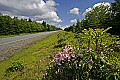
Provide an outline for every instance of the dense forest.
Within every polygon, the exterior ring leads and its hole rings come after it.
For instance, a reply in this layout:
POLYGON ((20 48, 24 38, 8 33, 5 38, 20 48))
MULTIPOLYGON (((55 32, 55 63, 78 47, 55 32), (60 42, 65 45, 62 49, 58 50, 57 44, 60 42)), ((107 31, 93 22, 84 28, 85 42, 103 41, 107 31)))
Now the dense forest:
POLYGON ((0 35, 14 35, 24 33, 33 33, 37 32, 50 31, 59 30, 61 29, 54 26, 50 25, 43 21, 43 23, 41 24, 31 20, 32 19, 26 20, 28 19, 18 19, 18 17, 11 18, 11 17, 6 15, 2 15, 2 13, 0 13, 0 35))
POLYGON ((76 24, 74 24, 69 27, 64 29, 66 31, 70 31, 78 33, 82 31, 83 29, 94 28, 104 28, 106 29, 108 27, 112 27, 108 32, 112 33, 110 34, 120 35, 120 0, 115 0, 115 2, 110 4, 112 5, 110 6, 102 5, 101 3, 101 5, 94 8, 92 8, 92 10, 85 13, 84 14, 85 16, 83 20, 79 22, 79 19, 76 24))

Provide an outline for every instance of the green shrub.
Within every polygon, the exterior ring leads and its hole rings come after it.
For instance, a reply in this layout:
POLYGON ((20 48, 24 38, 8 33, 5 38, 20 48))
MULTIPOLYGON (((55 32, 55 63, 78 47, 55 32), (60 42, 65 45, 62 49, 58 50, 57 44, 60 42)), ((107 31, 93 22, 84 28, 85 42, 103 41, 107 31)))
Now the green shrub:
POLYGON ((92 80, 90 79, 95 80, 93 79, 102 80, 111 79, 113 80, 120 79, 119 74, 120 76, 120 71, 115 66, 110 63, 108 57, 103 54, 104 53, 99 54, 93 51, 92 52, 88 51, 85 51, 81 53, 76 54, 73 49, 69 44, 68 46, 64 48, 61 52, 56 53, 53 60, 50 65, 50 66, 46 71, 46 73, 43 78, 45 80, 92 80))
MULTIPOLYGON (((59 52, 56 54, 55 55, 52 62, 51 62, 49 67, 46 71, 46 72, 43 77, 43 80, 107 80, 119 80, 120 78, 120 71, 118 67, 116 67, 115 63, 111 62, 111 56, 114 54, 112 54, 116 48, 115 49, 113 48, 116 43, 116 38, 111 37, 111 35, 106 33, 110 28, 105 29, 93 29, 89 28, 89 30, 84 29, 79 35, 79 36, 75 34, 75 38, 78 40, 77 43, 79 44, 76 44, 78 49, 74 50, 71 45, 65 46, 65 48, 60 52, 59 52), (112 45, 114 46, 111 46, 112 45)), ((76 43, 76 40, 74 39, 74 40, 76 43)))
POLYGON ((18 71, 22 71, 24 68, 24 66, 19 62, 13 62, 12 65, 11 65, 7 68, 5 72, 5 76, 9 76, 12 72, 18 71))
POLYGON ((57 48, 62 47, 66 45, 64 42, 65 40, 64 35, 59 33, 57 36, 57 45, 56 43, 55 48, 57 48))

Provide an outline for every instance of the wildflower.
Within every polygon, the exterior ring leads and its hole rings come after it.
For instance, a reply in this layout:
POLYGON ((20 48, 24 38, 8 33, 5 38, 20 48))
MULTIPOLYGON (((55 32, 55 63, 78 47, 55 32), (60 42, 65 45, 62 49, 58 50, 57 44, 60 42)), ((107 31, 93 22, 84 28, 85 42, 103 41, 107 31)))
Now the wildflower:
POLYGON ((75 57, 75 54, 71 54, 71 57, 75 57))
POLYGON ((55 58, 60 58, 61 57, 61 53, 57 53, 55 56, 55 58))
POLYGON ((69 54, 63 54, 64 59, 67 59, 69 56, 69 54))
POLYGON ((73 48, 71 46, 69 49, 70 52, 73 52, 73 48))
POLYGON ((72 45, 68 45, 67 48, 70 48, 71 46, 72 45))
POLYGON ((63 52, 57 52, 59 53, 55 54, 55 56, 53 60, 55 62, 59 64, 60 63, 64 63, 65 59, 66 60, 70 61, 71 57, 75 57, 75 53, 72 47, 70 46, 72 45, 69 45, 65 46, 65 48, 61 51, 63 52))
POLYGON ((66 54, 68 54, 68 50, 67 49, 63 49, 63 53, 66 54))
POLYGON ((67 45, 66 47, 65 45, 65 49, 69 51, 73 51, 73 47, 72 49, 71 45, 67 45))
POLYGON ((55 62, 60 62, 62 60, 60 59, 62 55, 61 54, 60 52, 56 54, 53 60, 55 62))
POLYGON ((59 59, 62 61, 64 61, 64 57, 63 56, 59 59))
POLYGON ((68 60, 69 62, 71 58, 71 57, 69 55, 68 60))

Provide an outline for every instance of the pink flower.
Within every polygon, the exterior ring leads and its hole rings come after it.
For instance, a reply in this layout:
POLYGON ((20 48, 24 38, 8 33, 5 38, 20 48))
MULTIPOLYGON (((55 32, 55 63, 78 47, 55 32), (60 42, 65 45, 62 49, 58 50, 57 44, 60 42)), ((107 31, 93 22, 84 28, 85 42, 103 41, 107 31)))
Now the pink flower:
POLYGON ((67 60, 70 55, 68 54, 63 54, 64 59, 67 60))
POLYGON ((65 46, 65 50, 67 47, 68 46, 65 46))
POLYGON ((58 58, 54 58, 55 63, 56 62, 60 62, 60 59, 58 58))
POLYGON ((70 52, 73 52, 73 48, 71 46, 69 49, 70 52))
POLYGON ((71 48, 71 45, 67 45, 66 47, 65 45, 65 49, 67 49, 71 48))
POLYGON ((60 58, 61 57, 61 53, 57 53, 55 56, 55 58, 60 58))
POLYGON ((65 59, 66 60, 70 61, 71 57, 75 57, 75 53, 72 47, 70 46, 72 45, 67 45, 69 46, 65 46, 65 48, 61 51, 63 52, 58 52, 56 55, 55 53, 54 62, 58 63, 62 63, 60 62, 64 63, 65 59))
POLYGON ((71 57, 69 55, 68 59, 70 62, 71 57))
POLYGON ((70 45, 66 46, 69 48, 72 46, 70 45))
POLYGON ((68 52, 73 52, 73 47, 72 49, 71 45, 67 45, 67 47, 66 45, 64 50, 66 50, 68 52))
POLYGON ((75 57, 75 54, 71 54, 72 57, 75 57))
POLYGON ((59 59, 63 61, 64 61, 64 57, 63 56, 59 59))
POLYGON ((66 54, 68 54, 68 50, 67 49, 63 49, 63 53, 66 54))

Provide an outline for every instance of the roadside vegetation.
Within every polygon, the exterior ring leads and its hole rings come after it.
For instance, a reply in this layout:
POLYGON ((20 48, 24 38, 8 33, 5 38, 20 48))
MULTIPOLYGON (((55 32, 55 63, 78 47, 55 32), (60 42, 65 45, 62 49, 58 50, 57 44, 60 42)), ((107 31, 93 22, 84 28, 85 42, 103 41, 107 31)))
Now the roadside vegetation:
POLYGON ((50 36, 40 41, 35 45, 16 54, 10 57, 10 58, 0 62, 0 79, 3 80, 8 80, 6 79, 13 80, 20 80, 18 79, 27 80, 120 80, 120 37, 119 39, 120 31, 119 25, 120 19, 120 0, 115 0, 111 7, 109 6, 102 5, 98 6, 85 13, 85 19, 84 19, 80 22, 78 21, 76 25, 70 26, 69 28, 65 28, 65 31, 61 31, 50 36), (71 32, 66 32, 66 31, 70 31, 71 32))
POLYGON ((43 73, 45 69, 47 69, 48 64, 50 60, 50 56, 51 58, 54 54, 59 48, 54 49, 54 45, 56 44, 57 40, 57 34, 60 34, 58 33, 55 34, 50 36, 49 37, 42 40, 38 41, 36 45, 32 46, 31 47, 20 52, 15 54, 15 55, 12 56, 5 60, 0 62, 0 79, 2 80, 11 79, 9 80, 14 79, 42 79, 43 73), (22 68, 21 69, 21 64, 24 67, 22 68))
MULTIPOLYGON (((43 79, 50 80, 50 79, 54 80, 58 79, 64 79, 62 80, 68 79, 72 76, 72 80, 79 79, 103 79, 107 79, 112 77, 112 79, 120 79, 119 77, 120 73, 120 51, 120 46, 118 43, 120 42, 117 36, 113 36, 105 32, 109 29, 109 28, 105 30, 103 29, 97 29, 95 30, 91 29, 87 30, 83 30, 82 33, 78 34, 70 32, 66 32, 62 31, 50 36, 42 41, 39 42, 35 45, 18 53, 17 53, 8 59, 0 62, 0 77, 2 80, 11 79, 36 79, 43 79), (67 58, 59 62, 53 62, 53 60, 55 61, 55 55, 59 53, 60 52, 64 52, 65 49, 63 48, 67 45, 70 45, 72 50, 68 51, 67 55, 68 54, 74 57, 70 57, 70 63, 67 58), (94 39, 90 38, 94 35, 94 39), (81 67, 79 63, 80 62, 81 62, 82 60, 81 67), (84 73, 82 72, 85 72, 84 75, 80 75, 84 73), (82 55, 82 57, 78 57, 81 55, 82 55), (89 63, 90 61, 94 63, 89 63), (72 51, 74 52, 69 52, 72 51), (80 74, 78 73, 81 72, 80 74), (89 33, 90 31, 90 35, 89 33), (60 69, 60 73, 59 71, 60 69), (58 74, 57 72, 58 70, 58 74), (74 73, 74 77, 73 75, 74 73)), ((62 57, 56 57, 59 59, 62 57)))

